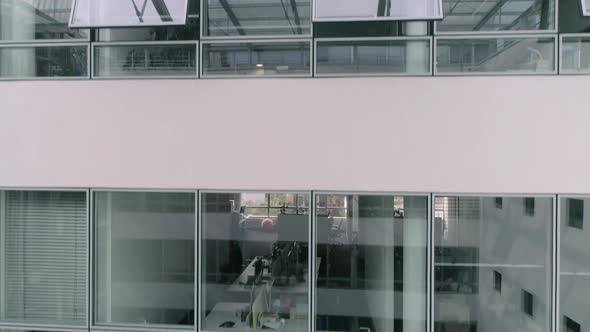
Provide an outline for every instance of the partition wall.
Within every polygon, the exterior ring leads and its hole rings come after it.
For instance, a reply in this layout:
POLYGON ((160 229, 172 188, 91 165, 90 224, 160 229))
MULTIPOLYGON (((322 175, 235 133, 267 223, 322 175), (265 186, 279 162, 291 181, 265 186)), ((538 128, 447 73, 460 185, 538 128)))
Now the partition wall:
POLYGON ((590 197, 559 195, 473 195, 318 192, 82 190, 10 189, 0 190, 0 330, 55 331, 161 331, 165 330, 238 331, 269 329, 285 331, 437 331, 584 331, 589 323, 584 305, 589 291, 590 251, 584 231, 590 197))

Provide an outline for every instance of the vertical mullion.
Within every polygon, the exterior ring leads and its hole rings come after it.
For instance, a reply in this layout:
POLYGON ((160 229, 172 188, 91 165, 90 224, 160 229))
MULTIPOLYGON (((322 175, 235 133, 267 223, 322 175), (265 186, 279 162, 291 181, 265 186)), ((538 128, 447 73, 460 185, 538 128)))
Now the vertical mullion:
POLYGON ((553 282, 552 293, 552 330, 555 332, 559 331, 559 320, 560 310, 559 297, 560 293, 559 289, 560 285, 560 243, 561 205, 560 196, 556 195, 554 199, 553 208, 554 208, 553 219, 553 246, 552 251, 553 255, 552 278, 553 282))
POLYGON ((194 258, 195 270, 197 274, 194 279, 196 284, 195 287, 195 310, 194 328, 196 332, 202 331, 201 322, 201 309, 202 305, 201 298, 202 298, 201 294, 202 290, 201 287, 202 283, 201 278, 201 266, 200 262, 201 242, 201 236, 202 232, 201 228, 202 220, 202 204, 201 191, 197 190, 195 200, 196 200, 195 213, 196 220, 195 235, 195 256, 194 258))
POLYGON ((310 220, 309 227, 309 239, 308 262, 310 262, 310 266, 308 268, 309 273, 308 280, 310 280, 308 287, 309 295, 308 299, 309 321, 309 332, 315 332, 316 328, 315 320, 316 314, 316 284, 317 266, 316 259, 317 261, 316 252, 316 236, 317 230, 316 225, 317 221, 316 214, 316 193, 312 191, 310 194, 309 219, 310 220))
POLYGON ((428 197, 428 210, 427 243, 427 332, 434 332, 434 302, 433 304, 434 296, 434 238, 433 234, 434 212, 435 196, 431 193, 428 197))
POLYGON ((92 190, 88 189, 86 192, 87 198, 87 251, 86 256, 87 268, 86 270, 88 274, 86 279, 87 281, 86 287, 87 301, 86 303, 87 307, 87 318, 86 327, 89 332, 93 321, 93 279, 93 243, 93 207, 92 190))

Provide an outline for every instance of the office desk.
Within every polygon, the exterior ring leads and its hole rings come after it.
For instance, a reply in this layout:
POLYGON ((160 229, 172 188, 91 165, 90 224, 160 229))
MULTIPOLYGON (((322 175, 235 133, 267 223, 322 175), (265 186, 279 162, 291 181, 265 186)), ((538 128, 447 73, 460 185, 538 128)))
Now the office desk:
MULTIPOLYGON (((238 331, 242 332, 246 330, 252 330, 245 322, 241 322, 238 314, 235 314, 244 308, 248 307, 248 303, 221 302, 215 305, 211 312, 205 317, 202 328, 205 330, 214 331, 238 331), (218 327, 226 321, 231 321, 235 323, 234 327, 228 328, 218 327)), ((308 323, 307 319, 287 319, 284 326, 275 331, 284 332, 307 332, 308 328, 308 323)), ((307 309, 304 315, 307 317, 307 309)), ((270 329, 264 329, 268 331, 273 331, 270 329)), ((303 307, 307 308, 307 304, 303 307)))

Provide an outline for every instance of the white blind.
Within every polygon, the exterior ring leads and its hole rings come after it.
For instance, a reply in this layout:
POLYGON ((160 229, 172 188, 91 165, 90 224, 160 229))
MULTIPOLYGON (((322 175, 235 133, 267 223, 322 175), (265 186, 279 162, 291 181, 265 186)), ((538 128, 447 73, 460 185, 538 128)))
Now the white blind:
POLYGON ((5 201, 1 229, 4 233, 2 237, 3 243, 2 249, 3 287, 4 292, 2 312, 5 320, 67 324, 84 324, 86 317, 86 277, 87 269, 86 258, 87 252, 86 193, 80 192, 5 191, 4 196, 5 201))

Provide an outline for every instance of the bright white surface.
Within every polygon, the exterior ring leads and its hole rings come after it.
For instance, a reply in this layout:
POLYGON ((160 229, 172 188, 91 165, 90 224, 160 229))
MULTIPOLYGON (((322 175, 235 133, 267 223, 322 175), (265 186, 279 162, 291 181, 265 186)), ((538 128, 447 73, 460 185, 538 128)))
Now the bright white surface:
POLYGON ((179 188, 333 190, 436 192, 542 193, 590 192, 590 157, 588 153, 590 110, 581 97, 587 95, 590 77, 462 77, 318 79, 202 80, 31 82, 0 82, 0 186, 179 188))

